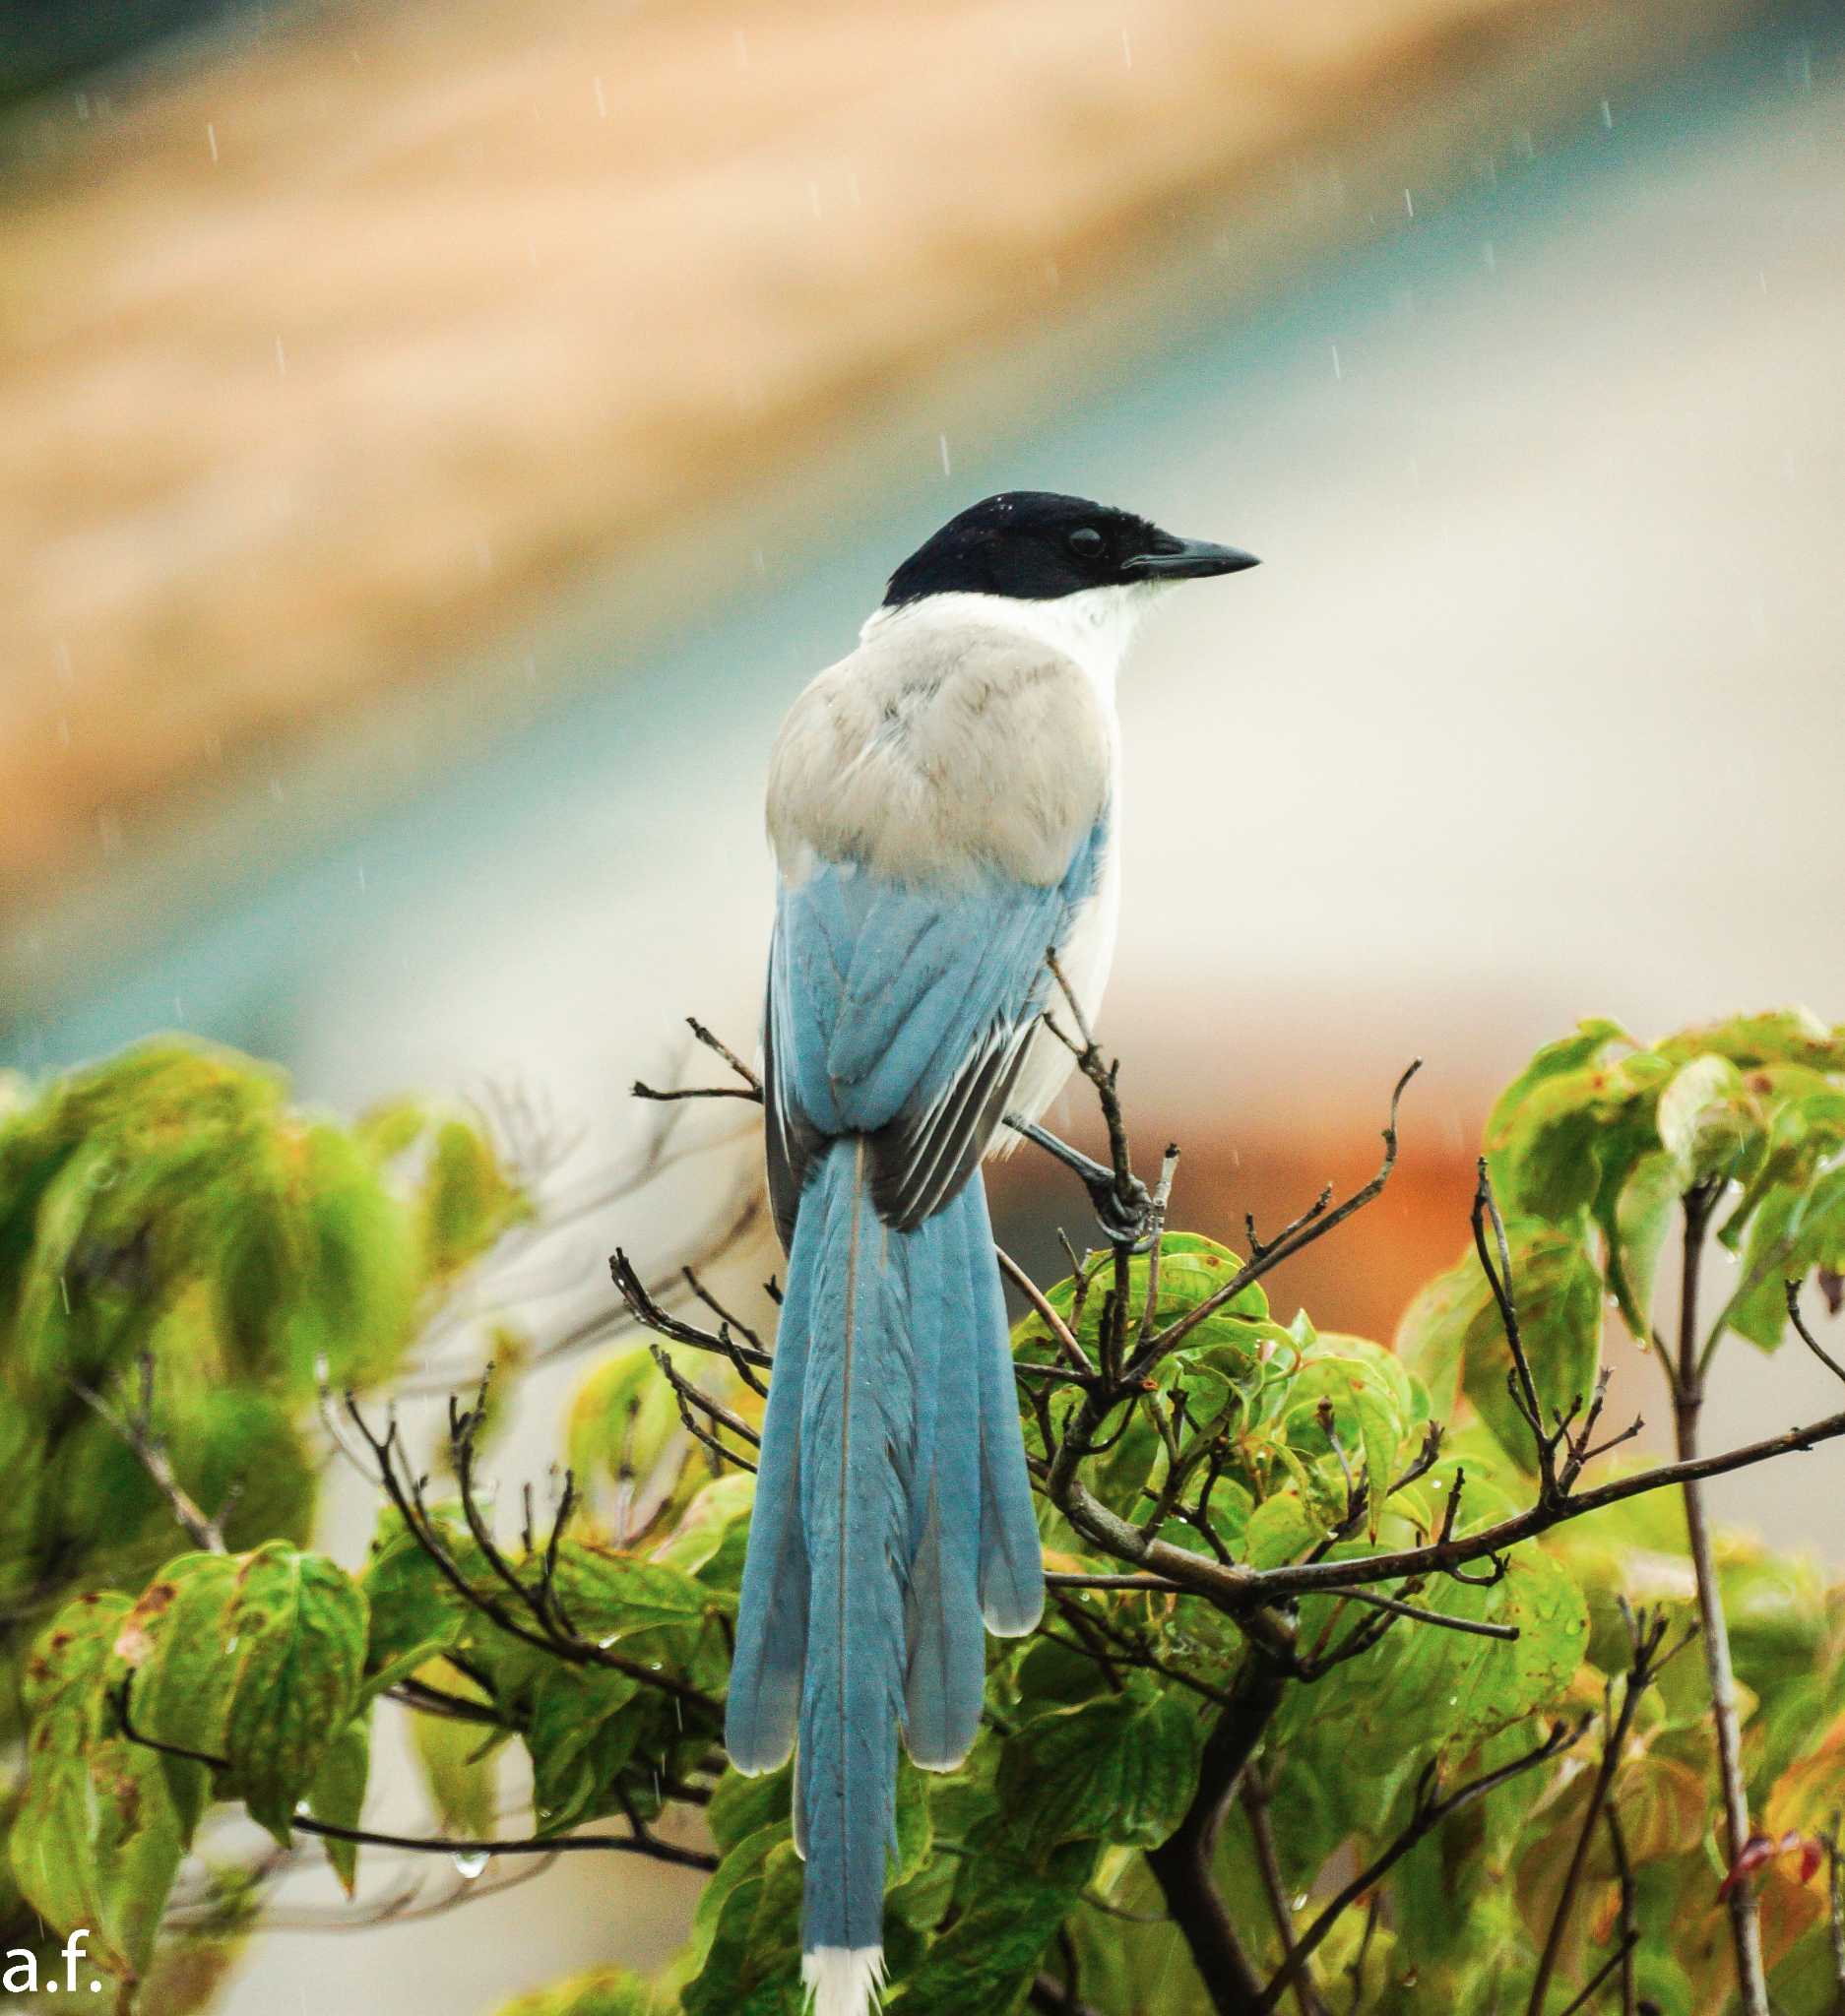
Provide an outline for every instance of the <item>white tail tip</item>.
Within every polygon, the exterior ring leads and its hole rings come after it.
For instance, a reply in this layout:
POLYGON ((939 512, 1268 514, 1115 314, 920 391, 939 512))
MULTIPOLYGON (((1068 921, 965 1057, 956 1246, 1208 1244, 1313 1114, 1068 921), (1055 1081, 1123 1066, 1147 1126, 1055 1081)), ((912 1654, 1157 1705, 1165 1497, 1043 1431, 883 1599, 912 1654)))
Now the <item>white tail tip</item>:
POLYGON ((804 1953, 801 1972, 813 2016, 867 2016, 876 2004, 883 1978, 883 1961, 881 1947, 859 1948, 823 1947, 804 1953))

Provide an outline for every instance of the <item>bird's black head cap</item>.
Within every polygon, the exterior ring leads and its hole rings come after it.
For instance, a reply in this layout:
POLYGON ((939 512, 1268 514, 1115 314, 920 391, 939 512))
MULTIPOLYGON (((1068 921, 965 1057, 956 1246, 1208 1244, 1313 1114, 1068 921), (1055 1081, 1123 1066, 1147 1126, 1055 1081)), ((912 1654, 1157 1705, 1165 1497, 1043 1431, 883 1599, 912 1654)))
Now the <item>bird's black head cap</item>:
POLYGON ((1090 590, 1231 573, 1257 564, 1253 556, 1230 547, 1177 537, 1137 515, 1081 498, 1049 492, 1013 491, 990 496, 954 517, 901 565, 889 582, 884 605, 896 608, 943 593, 977 593, 1028 600, 1051 599, 1090 590))

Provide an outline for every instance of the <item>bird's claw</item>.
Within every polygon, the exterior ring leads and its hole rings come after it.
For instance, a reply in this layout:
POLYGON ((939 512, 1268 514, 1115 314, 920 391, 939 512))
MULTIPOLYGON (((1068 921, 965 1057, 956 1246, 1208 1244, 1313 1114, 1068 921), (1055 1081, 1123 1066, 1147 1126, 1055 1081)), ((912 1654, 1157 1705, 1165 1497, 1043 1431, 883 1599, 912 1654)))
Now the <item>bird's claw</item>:
POLYGON ((1110 1171, 1106 1178, 1085 1185, 1101 1229, 1111 1246, 1129 1246, 1134 1252, 1144 1252, 1152 1246, 1155 1230, 1156 1211, 1152 1195, 1139 1179, 1130 1175, 1122 1180, 1110 1171))

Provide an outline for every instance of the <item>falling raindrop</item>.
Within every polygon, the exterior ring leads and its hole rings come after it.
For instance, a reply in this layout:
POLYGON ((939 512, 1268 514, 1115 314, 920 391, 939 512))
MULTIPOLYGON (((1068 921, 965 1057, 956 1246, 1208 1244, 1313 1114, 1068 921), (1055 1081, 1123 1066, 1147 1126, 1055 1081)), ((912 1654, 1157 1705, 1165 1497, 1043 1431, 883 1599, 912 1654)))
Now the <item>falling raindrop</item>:
POLYGON ((608 115, 603 79, 598 76, 593 79, 595 100, 599 116, 605 119, 608 115))
POLYGON ((465 1881, 473 1881, 479 1877, 487 1868, 490 1858, 489 1853, 480 1849, 456 1854, 453 1858, 456 1871, 465 1881))
POLYGON ((1611 101, 1605 97, 1600 102, 1600 107, 1602 122, 1605 129, 1612 130, 1614 123, 1611 101))
POLYGON ((1336 380, 1343 380, 1343 372, 1342 361, 1339 345, 1335 343, 1330 346, 1331 351, 1332 372, 1336 380))
POLYGON ((952 463, 948 439, 945 432, 938 435, 938 442, 942 471, 945 476, 952 474, 952 463))
POLYGON ((206 131, 211 161, 216 166, 219 162, 219 151, 214 123, 207 122, 206 131))
POLYGON ((1412 191, 1406 186, 1403 192, 1407 216, 1410 220, 1414 220, 1416 213, 1412 191))

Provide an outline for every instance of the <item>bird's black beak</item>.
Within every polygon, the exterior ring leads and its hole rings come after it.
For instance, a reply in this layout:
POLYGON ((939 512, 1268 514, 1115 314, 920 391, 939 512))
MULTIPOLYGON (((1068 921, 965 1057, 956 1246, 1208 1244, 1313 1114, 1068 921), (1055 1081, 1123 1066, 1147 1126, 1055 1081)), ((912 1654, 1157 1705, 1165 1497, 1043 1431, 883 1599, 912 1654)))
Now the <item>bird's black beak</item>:
POLYGON ((1136 576, 1163 581, 1200 578, 1237 573, 1260 564, 1256 556, 1235 548, 1207 541, 1182 539, 1163 533, 1157 535, 1148 551, 1123 562, 1123 571, 1136 576))

